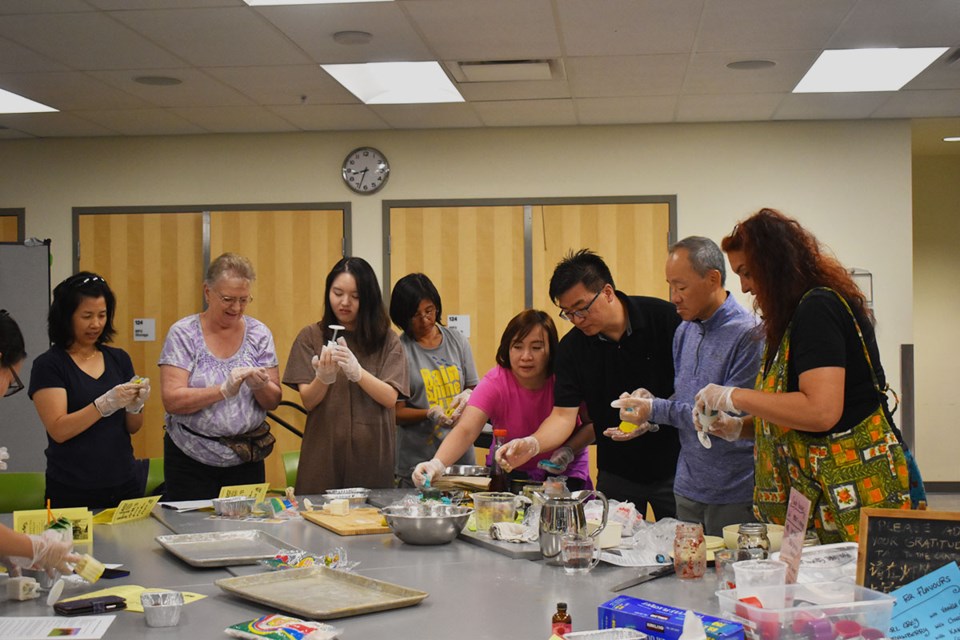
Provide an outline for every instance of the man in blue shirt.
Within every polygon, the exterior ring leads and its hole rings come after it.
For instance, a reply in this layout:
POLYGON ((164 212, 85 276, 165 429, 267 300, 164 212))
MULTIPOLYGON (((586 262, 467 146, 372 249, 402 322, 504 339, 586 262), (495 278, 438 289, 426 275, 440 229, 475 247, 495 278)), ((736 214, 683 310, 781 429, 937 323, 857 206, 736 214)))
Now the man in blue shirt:
POLYGON ((752 502, 754 483, 752 441, 729 442, 713 436, 702 435, 708 441, 701 443, 691 417, 695 394, 708 383, 752 389, 757 373, 763 345, 762 336, 756 329, 756 319, 725 290, 725 262, 720 248, 708 238, 691 236, 671 246, 665 269, 673 303, 683 321, 676 331, 673 342, 674 394, 668 398, 643 398, 642 390, 612 403, 621 408, 621 419, 640 426, 629 434, 617 429, 609 429, 603 434, 617 441, 631 440, 648 432, 651 424, 669 424, 679 431, 681 446, 674 487, 678 520, 704 523, 705 534, 720 536, 724 525, 753 521, 752 502))

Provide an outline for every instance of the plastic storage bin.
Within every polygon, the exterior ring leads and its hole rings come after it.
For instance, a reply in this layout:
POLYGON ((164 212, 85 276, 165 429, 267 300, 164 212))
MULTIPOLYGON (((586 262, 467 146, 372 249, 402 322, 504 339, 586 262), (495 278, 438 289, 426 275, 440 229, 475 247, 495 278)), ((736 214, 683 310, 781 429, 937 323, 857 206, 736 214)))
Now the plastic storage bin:
POLYGON ((778 640, 797 637, 806 638, 873 637, 878 631, 886 635, 889 628, 895 597, 852 584, 830 582, 751 588, 751 595, 741 602, 737 589, 717 591, 723 616, 743 623, 746 638, 753 640, 778 640), (872 630, 863 635, 863 630, 872 630))

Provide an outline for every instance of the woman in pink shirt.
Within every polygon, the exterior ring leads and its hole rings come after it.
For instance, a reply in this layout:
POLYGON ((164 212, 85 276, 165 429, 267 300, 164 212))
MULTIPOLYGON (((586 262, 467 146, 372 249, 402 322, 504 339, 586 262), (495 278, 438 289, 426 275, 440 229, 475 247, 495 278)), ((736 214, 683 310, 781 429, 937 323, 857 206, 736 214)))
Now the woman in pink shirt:
MULTIPOLYGON (((554 388, 553 363, 558 341, 555 325, 547 312, 529 309, 512 318, 503 333, 496 356, 497 365, 484 376, 474 391, 457 425, 443 441, 434 458, 415 466, 412 478, 416 486, 422 486, 427 477, 433 480, 442 476, 446 467, 459 459, 472 445, 488 420, 496 429, 507 429, 506 441, 531 435, 553 410, 554 388)), ((536 465, 542 460, 548 460, 556 466, 549 473, 567 475, 570 489, 591 488, 587 446, 593 442, 593 431, 590 425, 580 425, 568 441, 554 451, 542 452, 512 472, 511 477, 542 481, 548 473, 536 465)), ((487 463, 493 462, 488 454, 487 463)))

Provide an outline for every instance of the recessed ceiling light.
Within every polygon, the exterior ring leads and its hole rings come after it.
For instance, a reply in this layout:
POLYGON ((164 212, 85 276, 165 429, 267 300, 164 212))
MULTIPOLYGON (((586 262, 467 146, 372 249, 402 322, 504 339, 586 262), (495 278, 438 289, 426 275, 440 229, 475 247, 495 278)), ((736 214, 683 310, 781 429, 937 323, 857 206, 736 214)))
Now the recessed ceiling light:
POLYGON ((754 70, 772 67, 776 64, 774 61, 757 59, 759 60, 744 60, 736 61, 726 64, 727 68, 734 70, 754 70))
POLYGON ((960 136, 951 136, 947 137, 944 137, 943 140, 945 142, 960 142, 960 136))
POLYGON ((244 0, 245 4, 251 6, 295 5, 326 4, 342 4, 360 2, 375 2, 394 1, 392 0, 244 0))
POLYGON ((152 86, 172 86, 182 84, 182 80, 174 77, 166 76, 139 76, 134 78, 134 81, 141 84, 152 86))
POLYGON ((0 113, 10 114, 15 113, 24 113, 55 112, 58 110, 5 90, 0 89, 0 113))
POLYGON ((946 51, 947 47, 930 47, 932 48, 825 50, 792 92, 799 93, 858 92, 877 91, 897 91, 916 76, 946 51))
POLYGON ((463 98, 436 61, 427 62, 396 62, 320 65, 323 69, 329 73, 341 84, 366 104, 404 104, 464 102, 463 98))
POLYGON ((346 45, 358 45, 367 44, 371 41, 373 37, 371 33, 363 31, 355 31, 347 30, 345 31, 339 31, 333 34, 333 39, 336 43, 346 45))

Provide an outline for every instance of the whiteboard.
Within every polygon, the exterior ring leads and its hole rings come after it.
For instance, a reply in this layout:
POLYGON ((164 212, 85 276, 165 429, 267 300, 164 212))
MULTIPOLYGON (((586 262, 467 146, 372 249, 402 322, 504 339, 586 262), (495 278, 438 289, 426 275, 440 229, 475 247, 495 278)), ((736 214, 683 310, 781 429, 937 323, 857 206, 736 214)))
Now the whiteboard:
MULTIPOLYGON (((0 243, 0 308, 6 309, 17 322, 24 334, 27 356, 19 375, 28 389, 33 359, 50 348, 47 333, 47 317, 50 301, 50 244, 31 240, 30 245, 0 243)), ((45 451, 47 444, 45 430, 25 389, 11 397, 0 399, 0 446, 6 446, 9 452, 8 471, 44 471, 46 467, 45 451)))

